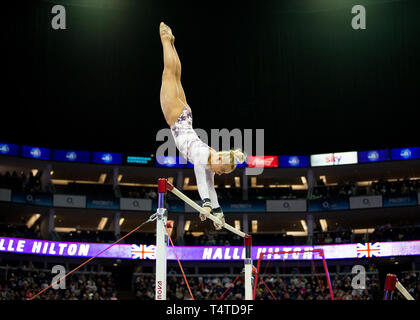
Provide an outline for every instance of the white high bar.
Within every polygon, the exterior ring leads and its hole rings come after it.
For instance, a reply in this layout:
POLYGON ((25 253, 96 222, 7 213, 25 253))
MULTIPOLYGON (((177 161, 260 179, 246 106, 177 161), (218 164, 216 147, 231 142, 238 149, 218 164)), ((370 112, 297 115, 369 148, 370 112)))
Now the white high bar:
POLYGON ((223 225, 224 228, 234 233, 243 238, 250 236, 245 233, 241 231, 226 223, 222 223, 222 221, 213 215, 208 213, 204 208, 199 205, 176 188, 172 186, 168 181, 167 183, 169 187, 168 190, 170 191, 174 194, 192 207, 199 212, 205 214, 207 218, 219 224, 223 225))

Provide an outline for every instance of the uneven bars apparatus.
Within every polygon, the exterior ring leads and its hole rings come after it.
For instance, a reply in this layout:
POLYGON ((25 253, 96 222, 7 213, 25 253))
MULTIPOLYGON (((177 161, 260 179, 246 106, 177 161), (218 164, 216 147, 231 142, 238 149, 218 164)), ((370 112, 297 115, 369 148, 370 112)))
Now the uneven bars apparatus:
POLYGON ((168 213, 166 207, 166 195, 167 191, 171 191, 175 195, 199 212, 205 214, 207 218, 219 224, 223 225, 224 228, 243 238, 244 238, 245 252, 244 268, 245 278, 245 300, 253 300, 252 285, 252 261, 251 254, 252 240, 251 236, 237 229, 226 223, 222 223, 222 221, 208 212, 194 201, 189 198, 176 188, 164 178, 160 178, 158 181, 158 206, 156 214, 156 270, 155 293, 155 300, 166 300, 167 276, 167 249, 168 237, 166 231, 168 213))
POLYGON ((385 287, 384 285, 385 293, 384 300, 388 300, 390 292, 392 293, 396 289, 408 300, 415 300, 399 281, 395 274, 387 274, 385 282, 385 287))

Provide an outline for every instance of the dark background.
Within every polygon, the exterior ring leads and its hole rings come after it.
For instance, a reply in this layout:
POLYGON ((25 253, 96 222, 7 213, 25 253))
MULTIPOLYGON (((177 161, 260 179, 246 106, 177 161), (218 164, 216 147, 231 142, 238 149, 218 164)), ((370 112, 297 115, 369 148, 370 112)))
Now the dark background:
POLYGON ((213 128, 265 129, 265 154, 300 154, 414 146, 418 145, 418 122, 420 54, 420 4, 418 0, 385 1, 315 0, 222 1, 104 0, 10 1, 2 1, 5 16, 2 20, 2 95, 0 141, 51 147, 99 151, 156 152, 155 136, 158 130, 167 126, 162 114, 159 101, 161 75, 163 68, 161 44, 158 31, 161 20, 171 27, 176 38, 175 44, 182 63, 182 81, 188 103, 193 110, 194 127, 209 130, 213 128), (367 30, 351 29, 351 7, 358 4, 365 5, 367 12, 367 30), (67 12, 67 30, 53 30, 51 8, 56 4, 65 5, 67 12))

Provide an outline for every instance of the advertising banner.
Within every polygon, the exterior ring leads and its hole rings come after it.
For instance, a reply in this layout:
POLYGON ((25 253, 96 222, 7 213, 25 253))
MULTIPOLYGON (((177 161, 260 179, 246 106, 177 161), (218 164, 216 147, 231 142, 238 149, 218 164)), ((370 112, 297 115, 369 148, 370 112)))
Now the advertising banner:
POLYGON ((248 167, 273 167, 277 168, 278 166, 278 156, 248 156, 247 161, 248 167))
POLYGON ((306 212, 307 210, 307 201, 304 199, 298 199, 296 200, 267 200, 266 203, 266 211, 269 212, 306 212))
POLYGON ((63 150, 62 150, 53 150, 53 160, 57 161, 72 162, 80 162, 89 163, 90 161, 91 156, 90 152, 86 151, 63 150))
POLYGON ((420 147, 412 147, 410 148, 401 148, 391 149, 391 159, 394 160, 403 160, 416 159, 420 158, 420 147))
POLYGON ((410 194, 398 195, 387 195, 383 196, 383 206, 386 207, 410 206, 414 206, 418 204, 418 194, 416 193, 408 193, 410 194))
POLYGON ((310 158, 311 165, 312 167, 323 166, 332 166, 334 163, 334 154, 332 153, 328 153, 326 154, 321 154, 311 155, 310 158))
POLYGON ((29 158, 46 160, 50 160, 51 158, 51 150, 47 148, 36 147, 32 146, 22 146, 21 152, 21 156, 29 158))
POLYGON ((118 210, 120 209, 119 205, 119 201, 116 199, 109 198, 99 197, 88 196, 87 201, 87 208, 94 209, 101 209, 118 210))
POLYGON ((310 212, 324 211, 328 211, 343 210, 350 209, 349 202, 348 198, 337 198, 335 199, 324 199, 308 200, 308 208, 310 212))
POLYGON ((334 153, 334 165, 340 165, 353 164, 357 164, 358 162, 357 152, 343 152, 339 153, 334 153))
MULTIPOLYGON (((323 249, 326 259, 343 259, 372 258, 398 256, 411 256, 420 255, 420 241, 403 241, 399 242, 384 242, 305 246, 256 246, 251 249, 251 259, 258 260, 262 252, 273 253, 265 256, 263 260, 317 260, 321 259, 318 253, 308 252, 308 250, 323 249)), ((16 238, 0 237, 0 253, 14 253, 69 257, 92 257, 104 250, 106 250, 97 257, 101 258, 124 259, 142 259, 156 260, 155 251, 157 247, 153 244, 120 244, 112 245, 108 243, 87 243, 50 241, 16 238)), ((176 246, 175 251, 180 260, 187 261, 228 261, 243 260, 245 256, 245 248, 241 246, 176 246)), ((167 246, 167 260, 177 260, 173 247, 167 246)))
POLYGON ((0 142, 0 155, 17 156, 19 153, 19 146, 15 144, 3 143, 0 142))
POLYGON ((378 150, 362 151, 358 152, 358 160, 360 163, 373 162, 386 161, 390 160, 389 151, 390 150, 384 149, 380 150, 378 150))
POLYGON ((376 196, 359 196, 351 197, 349 198, 350 202, 350 209, 360 209, 373 208, 377 208, 382 207, 382 198, 381 194, 376 196))
POLYGON ((94 163, 103 164, 111 164, 118 165, 122 164, 122 154, 118 153, 97 152, 93 152, 93 161, 94 163))
POLYGON ((57 194, 53 196, 53 203, 55 207, 63 207, 82 208, 86 208, 86 196, 70 195, 61 194, 57 194))
POLYGON ((52 206, 53 204, 53 199, 52 194, 36 193, 31 193, 17 192, 13 191, 12 194, 12 202, 19 203, 34 205, 45 206, 52 206))
POLYGON ((266 205, 265 201, 244 201, 240 202, 239 201, 235 202, 221 202, 219 203, 225 213, 237 213, 248 212, 246 213, 253 212, 265 212, 266 210, 266 205))
POLYGON ((311 165, 312 167, 323 166, 342 165, 349 164, 356 164, 358 161, 357 152, 355 151, 353 152, 330 153, 325 154, 321 154, 311 155, 310 157, 311 161, 311 165))
POLYGON ((150 199, 129 198, 121 198, 120 201, 120 209, 122 210, 137 211, 151 211, 152 209, 152 200, 150 199))
POLYGON ((279 167, 309 167, 310 159, 309 161, 309 156, 279 156, 279 167))
POLYGON ((154 156, 152 155, 130 155, 125 157, 125 164, 129 165, 133 165, 150 167, 154 166, 154 156))

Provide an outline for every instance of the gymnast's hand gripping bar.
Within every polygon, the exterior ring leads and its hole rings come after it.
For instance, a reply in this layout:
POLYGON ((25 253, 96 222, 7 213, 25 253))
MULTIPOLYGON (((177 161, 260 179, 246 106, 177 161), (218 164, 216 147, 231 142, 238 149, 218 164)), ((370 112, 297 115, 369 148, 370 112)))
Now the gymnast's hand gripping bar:
POLYGON ((222 223, 222 221, 216 217, 211 214, 208 214, 208 212, 194 201, 189 198, 176 188, 164 178, 160 178, 158 182, 158 193, 164 193, 168 190, 170 191, 193 208, 199 212, 205 214, 207 218, 221 225, 226 229, 234 233, 243 238, 249 238, 249 235, 241 231, 226 223, 222 223))

